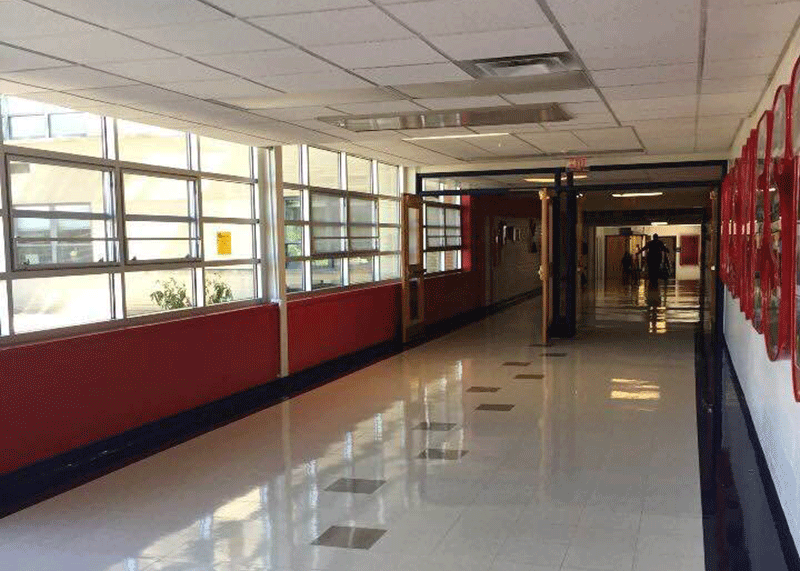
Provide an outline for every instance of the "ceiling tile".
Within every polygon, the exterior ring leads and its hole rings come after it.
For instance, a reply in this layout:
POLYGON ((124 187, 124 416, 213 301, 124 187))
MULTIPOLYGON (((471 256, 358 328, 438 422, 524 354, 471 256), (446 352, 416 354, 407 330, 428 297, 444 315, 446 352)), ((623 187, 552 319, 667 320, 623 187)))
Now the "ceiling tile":
POLYGON ((769 76, 765 75, 761 76, 730 77, 725 79, 704 79, 702 82, 702 93, 729 93, 747 91, 760 91, 764 89, 769 80, 769 76))
POLYGON ((90 88, 120 86, 133 83, 132 81, 102 72, 78 66, 21 71, 4 74, 4 78, 13 81, 34 85, 43 89, 58 90, 72 90, 90 88))
POLYGON ((437 63, 418 65, 411 65, 353 69, 356 73, 380 85, 402 85, 435 82, 468 80, 472 77, 452 63, 437 63))
POLYGON ((117 30, 191 22, 209 21, 225 18, 223 13, 203 3, 192 0, 124 0, 68 0, 37 0, 37 3, 106 27, 117 30))
MULTIPOLYGON (((433 140, 413 141, 414 145, 447 155, 451 157, 463 160, 468 160, 486 158, 491 158, 498 155, 498 153, 486 150, 471 144, 466 140, 454 139, 446 140, 433 140)), ((531 153, 534 153, 532 148, 531 153)))
POLYGON ((580 53, 589 50, 614 47, 619 48, 635 49, 650 44, 667 44, 676 45, 686 42, 692 42, 696 50, 700 31, 700 23, 699 12, 684 11, 674 14, 669 18, 653 18, 649 16, 628 15, 620 20, 592 19, 579 24, 564 25, 565 32, 580 53))
POLYGON ((595 102, 573 103, 567 103, 562 106, 566 112, 575 117, 586 114, 593 114, 604 113, 608 111, 606 104, 600 101, 595 102))
POLYGON ((230 78, 229 74, 182 57, 173 57, 164 59, 140 61, 95 64, 101 69, 148 83, 166 83, 170 82, 221 79, 230 78))
POLYGON ((541 123, 518 123, 516 124, 504 124, 498 125, 476 126, 471 127, 472 130, 481 133, 503 132, 514 133, 544 132, 545 130, 541 123))
POLYGON ((69 65, 65 62, 11 47, 0 45, 0 72, 10 71, 64 66, 69 65))
POLYGON ((151 86, 137 84, 118 87, 84 89, 71 90, 77 95, 110 103, 124 105, 135 105, 144 102, 154 102, 184 100, 185 96, 175 92, 151 86))
POLYGON ((211 22, 191 23, 153 28, 135 29, 126 32, 133 36, 184 55, 204 55, 278 49, 291 47, 287 43, 255 27, 236 19, 227 19, 211 22))
POLYGON ((519 134, 518 137, 532 144, 545 153, 562 153, 587 150, 588 146, 571 132, 553 132, 549 133, 533 133, 519 134))
POLYGON ((225 79, 171 83, 162 84, 165 88, 204 99, 215 99, 237 97, 253 97, 268 96, 280 93, 265 86, 235 77, 225 79))
POLYGON ((515 136, 499 136, 497 137, 475 138, 467 139, 471 144, 478 147, 501 156, 522 155, 528 155, 539 154, 538 150, 534 148, 531 144, 515 136))
POLYGON ((480 97, 440 98, 417 99, 416 102, 427 108, 436 110, 455 109, 465 109, 481 107, 493 107, 508 106, 508 103, 499 96, 482 96, 480 97))
POLYGON ((757 91, 751 92, 703 94, 700 97, 700 106, 699 111, 701 115, 716 115, 735 114, 739 113, 744 114, 749 114, 753 109, 756 104, 761 93, 757 91))
POLYGON ((697 63, 682 64, 634 67, 619 69, 598 70, 591 73, 596 84, 601 87, 638 85, 656 83, 696 81, 697 72, 697 63))
POLYGON ((336 9, 371 5, 367 0, 293 0, 289 3, 285 0, 214 0, 214 4, 241 17, 252 17, 272 15, 336 9))
POLYGON ((31 86, 4 80, 0 80, 0 94, 15 96, 33 92, 42 93, 36 88, 32 88, 31 86))
POLYGON ((510 94, 502 96, 516 105, 523 105, 543 103, 569 103, 592 102, 600 100, 599 96, 594 89, 578 89, 576 90, 569 90, 515 94, 510 94))
POLYGON ((694 0, 672 0, 668 2, 643 2, 635 0, 604 0, 600 2, 588 2, 584 0, 549 0, 549 4, 560 23, 565 24, 578 24, 595 21, 601 21, 607 24, 628 18, 635 20, 656 20, 665 19, 672 20, 682 17, 684 13, 699 14, 699 4, 694 0))
POLYGON ((367 103, 339 104, 334 107, 341 112, 358 115, 396 113, 411 112, 423 110, 424 108, 408 100, 367 103))
POLYGON ((696 93, 697 89, 697 85, 696 81, 645 84, 614 87, 608 87, 601 89, 609 101, 618 100, 639 99, 651 97, 655 98, 677 96, 692 95, 696 93))
POLYGON ((289 93, 312 92, 324 90, 335 90, 352 89, 371 86, 371 84, 351 74, 332 66, 328 72, 281 75, 260 78, 264 82, 275 88, 289 93))
MULTIPOLYGON (((73 33, 83 33, 97 31, 96 27, 20 0, 5 0, 0 3, 0 11, 3 15, 3 19, 6 24, 0 28, 0 39, 10 41, 22 38, 50 35, 65 35, 73 33)), ((63 2, 58 2, 61 7, 65 6, 63 2)))
POLYGON ((417 32, 427 36, 475 32, 480 32, 549 25, 549 21, 537 4, 520 0, 493 0, 489 11, 484 3, 471 0, 431 0, 433 1, 404 3, 391 5, 388 10, 417 32))
POLYGON ((205 56, 197 56, 197 59, 211 65, 249 78, 266 77, 274 75, 325 72, 335 69, 329 64, 296 48, 205 56))
POLYGON ((776 32, 781 31, 788 32, 792 29, 800 14, 800 2, 792 1, 758 5, 742 6, 729 6, 717 8, 708 8, 707 13, 707 32, 709 37, 719 37, 731 34, 748 34, 752 32, 756 21, 758 29, 776 32))
POLYGON ((594 114, 585 114, 573 119, 565 121, 542 123, 543 127, 548 131, 567 131, 579 128, 597 128, 615 126, 617 124, 613 117, 609 112, 594 114))
POLYGON ((449 136, 456 135, 468 135, 473 134, 473 131, 465 127, 445 127, 441 128, 432 128, 410 129, 399 131, 402 135, 409 137, 449 136))
POLYGON ((706 41, 705 56, 706 60, 717 60, 740 59, 768 56, 777 56, 782 50, 787 38, 788 32, 770 32, 765 30, 758 33, 748 33, 736 34, 730 33, 713 35, 709 34, 706 41))
POLYGON ((308 106, 310 107, 297 107, 258 109, 252 110, 256 113, 273 119, 284 121, 315 119, 320 117, 336 115, 336 111, 326 107, 308 106))
POLYGON ((690 118, 678 119, 661 119, 639 120, 631 122, 632 125, 638 133, 657 134, 661 133, 669 135, 678 134, 694 133, 696 127, 696 123, 694 117, 690 118))
POLYGON ((618 128, 577 130, 573 133, 584 142, 593 150, 614 150, 637 149, 642 148, 633 129, 629 127, 616 127, 618 128))
POLYGON ((254 23, 294 42, 309 47, 315 46, 391 40, 411 37, 412 33, 375 7, 361 7, 317 12, 274 16, 252 19, 254 23))
POLYGON ((379 42, 356 43, 316 47, 314 51, 324 57, 348 69, 433 63, 445 61, 445 58, 419 39, 404 39, 379 42))
POLYGON ((622 46, 617 46, 606 48, 597 48, 577 49, 588 69, 593 70, 602 70, 628 68, 658 66, 691 63, 696 62, 698 57, 697 41, 690 42, 670 42, 662 43, 650 42, 638 46, 634 49, 622 46))
MULTIPOLYGON (((88 113, 90 109, 96 108, 99 102, 89 99, 80 97, 69 93, 65 93, 57 91, 41 91, 36 93, 24 94, 23 97, 28 99, 63 107, 73 110, 87 110, 88 113)), ((5 95, 11 95, 5 91, 1 91, 5 95)))
POLYGON ((455 60, 477 59, 541 53, 566 51, 566 47, 554 29, 548 26, 529 28, 477 33, 430 36, 430 41, 455 60))
POLYGON ((710 60, 706 57, 703 73, 704 78, 715 79, 723 79, 731 77, 736 77, 754 75, 768 75, 772 72, 777 60, 773 57, 757 57, 759 58, 716 60, 710 60))
POLYGON ((22 39, 14 42, 22 47, 40 52, 54 55, 77 63, 88 64, 103 62, 116 62, 174 57, 171 53, 111 31, 103 30, 96 30, 89 33, 84 33, 64 35, 44 36, 22 39))

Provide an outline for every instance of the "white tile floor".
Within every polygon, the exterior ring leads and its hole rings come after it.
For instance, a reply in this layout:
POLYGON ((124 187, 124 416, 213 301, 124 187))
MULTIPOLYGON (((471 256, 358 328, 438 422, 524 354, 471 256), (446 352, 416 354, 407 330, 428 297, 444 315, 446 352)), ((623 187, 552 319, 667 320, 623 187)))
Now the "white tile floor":
POLYGON ((534 300, 360 371, 338 381, 149 458, 0 521, 0 571, 178 571, 199 570, 480 571, 688 571, 704 569, 695 418, 692 336, 688 328, 648 334, 647 323, 637 329, 630 322, 610 335, 607 322, 557 346, 567 357, 544 357, 536 346, 539 300, 534 300), (388 531, 369 551, 310 545, 332 525, 355 525, 388 531), (371 495, 328 492, 324 489, 341 477, 387 480, 371 495), (458 461, 418 460, 421 450, 439 447, 469 451, 458 461), (422 421, 458 423, 450 432, 428 432, 413 429, 422 421), (515 404, 510 412, 474 411, 480 403, 515 404), (474 385, 502 387, 497 393, 466 393, 474 385), (544 373, 543 380, 514 380, 518 373, 544 373), (503 367, 503 361, 532 361, 529 367, 503 367))

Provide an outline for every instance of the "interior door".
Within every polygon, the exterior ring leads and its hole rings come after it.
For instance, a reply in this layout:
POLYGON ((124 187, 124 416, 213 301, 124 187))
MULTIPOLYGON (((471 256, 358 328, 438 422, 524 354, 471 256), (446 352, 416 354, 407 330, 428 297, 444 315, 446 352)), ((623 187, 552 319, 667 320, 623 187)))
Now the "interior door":
POLYGON ((403 342, 407 343, 422 333, 424 326, 424 280, 423 247, 423 203, 420 197, 413 195, 403 195, 403 214, 402 218, 403 240, 402 305, 403 316, 402 323, 402 334, 403 342))
POLYGON ((548 191, 540 191, 540 198, 542 202, 541 215, 541 257, 539 273, 542 284, 542 344, 549 345, 549 329, 553 320, 553 312, 551 266, 552 254, 552 206, 548 191))
POLYGON ((622 261, 623 257, 629 246, 629 237, 622 235, 614 235, 612 236, 606 236, 606 246, 605 250, 606 254, 605 267, 606 265, 605 276, 607 281, 614 280, 621 281, 624 275, 622 261))

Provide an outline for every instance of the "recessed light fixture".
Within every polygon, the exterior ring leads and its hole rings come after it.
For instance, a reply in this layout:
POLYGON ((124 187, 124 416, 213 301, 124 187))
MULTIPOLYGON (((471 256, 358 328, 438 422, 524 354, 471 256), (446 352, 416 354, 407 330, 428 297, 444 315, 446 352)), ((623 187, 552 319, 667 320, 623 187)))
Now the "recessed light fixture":
POLYGON ((660 221, 658 222, 651 222, 651 226, 665 226, 669 224, 668 222, 660 221))
POLYGON ((434 140, 451 139, 457 139, 476 138, 489 137, 508 136, 509 133, 502 132, 504 133, 478 133, 458 135, 443 135, 435 136, 413 137, 402 139, 405 141, 434 140))
POLYGON ((660 196, 664 194, 663 192, 634 192, 630 193, 613 193, 611 197, 618 198, 628 198, 645 197, 649 197, 660 196))
MULTIPOLYGON (((536 177, 532 178, 528 178, 524 179, 525 182, 545 184, 551 183, 554 181, 554 177, 536 177)), ((573 175, 573 180, 580 180, 588 178, 588 174, 584 173, 578 173, 573 175)), ((562 180, 567 180, 566 174, 562 175, 562 180)))

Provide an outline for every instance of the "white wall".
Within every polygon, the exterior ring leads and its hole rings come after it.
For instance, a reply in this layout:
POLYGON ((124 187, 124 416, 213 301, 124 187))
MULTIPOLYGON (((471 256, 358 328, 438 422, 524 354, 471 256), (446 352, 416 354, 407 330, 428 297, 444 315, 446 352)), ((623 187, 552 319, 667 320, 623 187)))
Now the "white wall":
MULTIPOLYGON (((636 226, 630 227, 634 234, 645 234, 649 236, 656 232, 660 236, 677 236, 676 244, 680 247, 680 235, 701 235, 701 225, 669 225, 667 226, 636 226)), ((596 263, 595 274, 597 281, 603 281, 605 273, 605 252, 606 236, 618 235, 620 227, 598 227, 596 233, 594 262, 596 263)), ((676 279, 687 280, 700 280, 700 265, 686 266, 680 264, 680 256, 678 253, 675 257, 675 267, 676 279)))
POLYGON ((763 335, 757 333, 739 309, 739 300, 734 300, 728 291, 725 292, 724 332, 735 370, 740 382, 782 506, 796 545, 800 548, 800 449, 800 404, 795 401, 792 388, 791 360, 772 362, 768 359, 763 335))

